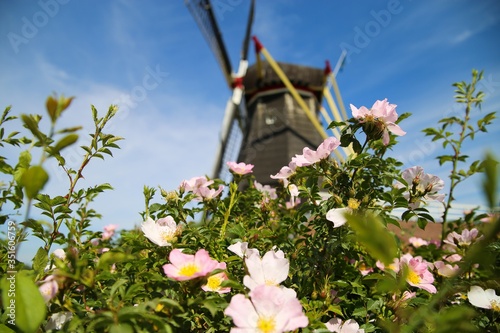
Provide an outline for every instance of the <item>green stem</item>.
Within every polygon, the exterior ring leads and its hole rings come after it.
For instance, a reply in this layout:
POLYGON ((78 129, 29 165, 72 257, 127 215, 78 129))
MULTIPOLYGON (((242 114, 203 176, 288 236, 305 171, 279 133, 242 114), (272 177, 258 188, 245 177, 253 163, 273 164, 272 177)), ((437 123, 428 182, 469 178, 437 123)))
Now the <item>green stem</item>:
POLYGON ((457 169, 461 150, 461 146, 466 137, 465 133, 467 128, 470 115, 471 105, 472 101, 469 99, 467 102, 465 113, 465 117, 462 123, 462 126, 458 142, 452 145, 454 152, 452 163, 453 166, 450 178, 451 180, 450 188, 442 217, 442 225, 441 242, 441 246, 443 246, 443 241, 446 235, 447 230, 446 225, 448 213, 451 207, 451 204, 454 199, 453 195, 455 187, 460 183, 461 179, 458 178, 457 169))
POLYGON ((224 214, 224 220, 221 228, 220 239, 221 241, 225 237, 225 233, 229 218, 231 211, 233 207, 236 202, 235 197, 236 199, 237 188, 237 184, 235 183, 231 183, 230 188, 230 200, 229 205, 227 209, 224 214))
MULTIPOLYGON (((351 188, 353 187, 354 183, 354 179, 356 174, 360 168, 361 167, 359 167, 355 169, 352 175, 351 180, 351 188)), ((364 143, 363 144, 361 150, 362 153, 365 148, 368 142, 369 141, 368 136, 367 136, 364 143)))

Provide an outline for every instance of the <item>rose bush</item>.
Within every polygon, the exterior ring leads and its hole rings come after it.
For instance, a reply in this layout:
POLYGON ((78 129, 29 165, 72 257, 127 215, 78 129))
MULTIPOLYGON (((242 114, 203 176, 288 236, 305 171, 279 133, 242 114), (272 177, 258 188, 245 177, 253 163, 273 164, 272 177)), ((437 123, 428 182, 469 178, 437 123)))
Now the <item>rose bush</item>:
POLYGON ((470 163, 461 150, 462 142, 485 130, 495 117, 494 113, 486 114, 473 125, 471 111, 482 103, 483 93, 474 91, 483 74, 473 70, 472 82, 455 84, 458 103, 464 103, 464 117, 443 118, 438 128, 428 128, 423 131, 452 152, 438 157, 439 163, 451 165, 450 186, 418 166, 401 171, 402 163, 387 154, 397 142, 395 137, 407 134, 399 124, 410 114, 398 116, 395 105, 385 100, 375 102, 371 108, 351 106, 353 119, 329 124, 341 131, 341 138, 327 138, 317 149, 306 148, 272 177, 281 180, 283 186, 275 188, 257 183, 252 176, 252 165, 233 162, 227 163, 235 178, 229 183, 201 176, 184 181, 175 189, 144 187, 145 204, 142 225, 132 230, 115 231, 120 226, 108 225, 100 232, 90 227, 100 216, 91 206, 99 194, 112 188, 108 183, 82 189, 78 182, 86 166, 96 158, 103 159, 118 147, 119 137, 106 133, 106 126, 118 110, 113 105, 103 117, 92 107, 95 128, 89 146, 84 146, 81 165, 75 170, 66 165, 63 150, 77 142, 79 127, 57 129, 57 119, 71 105, 71 98, 52 96, 47 99, 46 107, 50 122, 48 131, 42 130, 41 115, 21 115, 20 120, 28 132, 5 134, 5 123, 18 120, 6 109, 1 119, 0 145, 20 149, 18 162, 0 158, 0 168, 6 181, 1 182, 0 223, 13 228, 2 239, 1 258, 2 332, 274 332, 499 332, 499 307, 498 303, 500 252, 497 192, 497 163, 492 156, 470 163), (490 211, 487 215, 474 210, 455 220, 447 218, 456 185, 477 173, 483 173, 484 191, 490 211), (388 229, 388 224, 399 228, 400 222, 412 220, 424 229, 426 224, 441 222, 442 234, 438 239, 411 239, 407 244, 388 229), (45 193, 43 188, 49 176, 43 165, 47 159, 55 159, 68 177, 68 192, 55 195, 45 193), (18 247, 26 240, 29 234, 44 241, 30 264, 13 260, 18 247), (351 146, 354 153, 341 163, 329 156, 339 147, 351 146), (444 212, 441 217, 432 216, 425 206, 432 200, 443 203, 444 212), (33 162, 32 151, 40 150, 40 162, 33 162))

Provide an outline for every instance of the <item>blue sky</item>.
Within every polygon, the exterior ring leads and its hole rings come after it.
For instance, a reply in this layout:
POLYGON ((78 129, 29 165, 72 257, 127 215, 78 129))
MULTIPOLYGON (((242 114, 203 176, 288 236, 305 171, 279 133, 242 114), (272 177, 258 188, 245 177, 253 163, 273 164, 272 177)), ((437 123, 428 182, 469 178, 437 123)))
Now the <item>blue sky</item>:
MULTIPOLYGON (((112 132, 125 138, 114 158, 90 166, 81 185, 85 187, 108 181, 115 187, 115 191, 103 194, 94 207, 105 216, 94 226, 97 231, 111 222, 128 229, 140 223, 139 211, 143 210, 142 189, 144 185, 175 189, 183 179, 211 173, 225 105, 230 93, 216 61, 182 0, 126 1, 24 0, 0 2, 0 109, 12 104, 14 114, 43 112, 45 98, 53 92, 77 98, 62 119, 62 126, 85 125, 82 137, 91 127, 90 105, 94 104, 102 113, 112 104, 119 104, 121 111, 112 125, 112 132)), ((346 105, 371 106, 375 100, 386 98, 397 106, 398 113, 410 112, 414 115, 400 125, 408 134, 400 139, 400 144, 391 154, 404 162, 406 167, 422 165, 427 172, 446 178, 450 170, 449 166, 440 167, 435 157, 441 153, 439 146, 426 138, 421 129, 434 126, 444 116, 461 115, 462 110, 454 105, 452 82, 470 80, 472 68, 485 70, 485 83, 480 87, 487 94, 482 112, 474 111, 473 119, 500 108, 500 49, 497 44, 500 33, 500 3, 496 0, 475 1, 457 0, 433 1, 359 1, 355 3, 326 0, 309 1, 301 0, 257 1, 253 32, 278 61, 321 67, 327 59, 334 64, 344 48, 348 50, 348 62, 337 78, 346 105)), ((249 2, 241 0, 215 0, 218 18, 233 66, 237 65, 249 2)), ((499 156, 500 124, 496 122, 488 135, 478 135, 475 141, 465 147, 472 160, 479 158, 489 149, 499 156)), ((457 199, 460 204, 483 204, 478 177, 458 188, 457 199)), ((46 189, 54 193, 67 189, 64 176, 54 171, 56 165, 47 165, 52 175, 46 189)), ((73 148, 66 153, 75 161, 83 153, 73 148)), ((3 153, 13 158, 17 152, 7 147, 3 153)), ((250 52, 250 64, 254 61, 253 46, 250 52)))

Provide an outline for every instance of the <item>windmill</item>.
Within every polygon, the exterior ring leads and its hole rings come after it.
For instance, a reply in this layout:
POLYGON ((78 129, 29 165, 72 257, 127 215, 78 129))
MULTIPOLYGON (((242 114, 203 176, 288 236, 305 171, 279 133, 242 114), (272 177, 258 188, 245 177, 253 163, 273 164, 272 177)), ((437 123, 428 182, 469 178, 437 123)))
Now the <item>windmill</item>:
POLYGON ((323 96, 327 100, 337 121, 343 120, 327 87, 328 77, 335 91, 345 120, 345 113, 336 82, 328 63, 325 69, 292 64, 276 63, 256 37, 250 38, 254 14, 255 0, 251 0, 247 23, 241 51, 238 69, 234 72, 210 0, 185 0, 186 4, 218 61, 232 94, 227 103, 220 135, 220 141, 213 170, 213 177, 230 180, 231 175, 226 166, 226 161, 233 161, 249 163, 254 165, 253 173, 257 181, 263 184, 277 185, 277 180, 271 179, 270 175, 278 172, 281 167, 288 164, 292 156, 301 153, 304 147, 315 149, 327 136, 322 124, 320 113, 329 124, 331 118, 322 106, 323 96), (248 67, 248 52, 251 39, 253 39, 256 50, 256 63, 248 67), (261 54, 265 55, 266 61, 261 61, 261 54))

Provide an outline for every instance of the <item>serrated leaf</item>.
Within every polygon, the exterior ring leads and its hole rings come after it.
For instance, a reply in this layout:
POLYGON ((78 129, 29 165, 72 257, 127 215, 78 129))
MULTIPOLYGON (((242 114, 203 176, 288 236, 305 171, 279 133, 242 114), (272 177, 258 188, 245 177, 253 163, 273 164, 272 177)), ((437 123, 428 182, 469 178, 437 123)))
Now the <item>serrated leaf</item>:
POLYGON ((343 316, 342 310, 340 306, 338 305, 329 305, 328 307, 328 311, 330 311, 334 313, 340 315, 338 316, 343 316))
POLYGON ((42 247, 40 247, 37 252, 34 258, 33 259, 33 268, 37 274, 40 274, 44 270, 48 263, 48 255, 46 250, 42 247))

